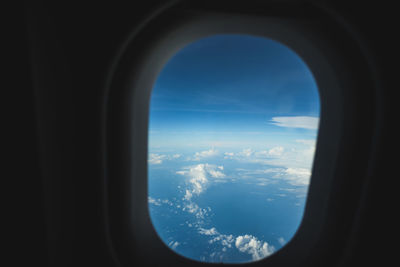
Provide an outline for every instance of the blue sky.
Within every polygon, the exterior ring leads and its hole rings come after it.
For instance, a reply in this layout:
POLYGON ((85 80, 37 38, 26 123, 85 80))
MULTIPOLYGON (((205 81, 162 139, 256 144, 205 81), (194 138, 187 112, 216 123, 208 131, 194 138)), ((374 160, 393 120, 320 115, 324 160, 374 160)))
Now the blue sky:
POLYGON ((179 51, 164 67, 154 85, 150 108, 148 171, 149 191, 149 210, 154 227, 165 244, 180 255, 201 261, 212 262, 247 262, 261 259, 272 254, 286 244, 292 237, 301 221, 311 174, 311 169, 315 150, 320 111, 318 91, 312 75, 305 63, 292 51, 280 43, 264 38, 239 35, 219 35, 198 40, 179 51))
MULTIPOLYGON (((220 139, 234 134, 237 141, 244 141, 255 138, 263 139, 262 135, 266 135, 270 139, 272 134, 292 135, 308 133, 304 127, 280 127, 273 123, 273 118, 286 117, 298 117, 299 123, 302 123, 300 116, 315 118, 319 117, 319 97, 315 82, 311 73, 305 63, 291 50, 276 41, 258 37, 231 35, 220 35, 202 39, 187 46, 180 51, 169 61, 160 74, 154 86, 151 101, 150 131, 153 145, 167 145, 166 136, 171 144, 176 137, 180 140, 199 134, 203 137, 220 139)), ((201 142, 201 138, 192 138, 194 143, 201 142)))

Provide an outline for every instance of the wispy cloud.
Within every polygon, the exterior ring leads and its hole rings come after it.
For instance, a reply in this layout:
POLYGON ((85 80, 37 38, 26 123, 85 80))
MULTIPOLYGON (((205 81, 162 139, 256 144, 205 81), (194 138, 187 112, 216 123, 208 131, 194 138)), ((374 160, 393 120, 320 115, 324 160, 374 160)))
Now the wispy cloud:
POLYGON ((269 178, 259 178, 255 180, 257 180, 257 184, 261 186, 266 185, 273 183, 273 179, 285 181, 290 185, 295 186, 305 186, 309 185, 310 181, 311 174, 311 170, 306 168, 300 168, 288 167, 290 168, 282 167, 278 167, 276 168, 272 168, 253 170, 243 170, 239 173, 241 177, 252 177, 256 175, 268 175, 269 178))
POLYGON ((161 206, 162 204, 166 204, 170 206, 171 206, 175 205, 170 200, 166 199, 159 199, 161 198, 156 199, 151 197, 148 197, 148 202, 149 204, 153 204, 157 206, 161 206))
POLYGON ((166 160, 172 160, 177 159, 181 157, 181 154, 177 154, 169 155, 162 154, 150 153, 149 156, 148 160, 149 164, 158 165, 156 164, 161 164, 166 160))
POLYGON ((166 155, 163 155, 151 153, 150 155, 149 153, 149 157, 148 162, 151 164, 160 164, 166 159, 166 155))
POLYGON ((283 237, 279 237, 281 238, 278 238, 278 243, 283 246, 285 243, 286 245, 286 241, 283 237))
POLYGON ((305 129, 316 130, 318 129, 319 119, 318 117, 304 116, 284 116, 280 117, 272 117, 270 123, 277 126, 291 128, 301 128, 305 129))
POLYGON ((180 243, 177 241, 173 242, 175 241, 171 241, 168 245, 173 249, 175 250, 176 248, 180 243))

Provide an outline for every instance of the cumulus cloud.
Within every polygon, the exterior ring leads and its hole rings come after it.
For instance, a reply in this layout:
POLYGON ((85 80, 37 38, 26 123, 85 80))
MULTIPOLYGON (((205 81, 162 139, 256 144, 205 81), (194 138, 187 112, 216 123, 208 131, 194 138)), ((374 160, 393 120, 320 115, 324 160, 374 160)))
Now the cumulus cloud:
POLYGON ((186 189, 184 199, 186 200, 190 200, 191 199, 193 195, 191 191, 187 190, 186 189))
POLYGON ((251 255, 253 260, 258 260, 270 255, 275 251, 274 247, 270 245, 266 242, 263 242, 259 240, 255 237, 251 235, 242 235, 244 236, 240 236, 236 237, 235 244, 236 248, 240 251, 251 255))
POLYGON ((211 238, 207 243, 212 244, 218 241, 223 247, 223 252, 226 252, 227 248, 236 247, 240 252, 247 253, 251 255, 253 260, 258 260, 270 255, 275 251, 275 248, 266 242, 258 240, 257 238, 251 235, 240 235, 236 237, 232 235, 222 234, 217 231, 215 227, 209 229, 199 228, 199 233, 203 235, 210 236, 211 238))
POLYGON ((266 150, 255 152, 255 156, 258 158, 262 158, 277 157, 281 157, 283 154, 285 150, 284 147, 280 146, 276 146, 268 150, 266 150))
POLYGON ((196 152, 192 160, 196 161, 200 161, 202 159, 215 156, 219 154, 218 150, 216 150, 213 148, 212 148, 209 150, 198 152, 196 152))
POLYGON ((258 151, 254 153, 254 156, 246 159, 242 158, 237 160, 246 161, 268 165, 271 165, 279 167, 294 168, 302 168, 306 169, 311 168, 314 156, 315 150, 315 141, 309 140, 296 140, 297 145, 293 145, 288 147, 278 146, 273 147, 268 150, 258 151))
POLYGON ((316 130, 318 129, 319 119, 318 117, 302 116, 288 116, 286 117, 273 117, 270 122, 274 125, 282 127, 293 128, 301 128, 305 129, 316 130))
POLYGON ((211 212, 211 208, 201 208, 195 203, 191 201, 189 201, 189 202, 185 204, 182 210, 185 211, 186 211, 192 214, 198 219, 204 219, 207 215, 210 210, 211 212))
POLYGON ((209 229, 201 228, 199 229, 199 233, 203 235, 215 235, 219 234, 215 227, 209 229))
POLYGON ((235 240, 234 236, 230 234, 231 235, 222 234, 217 231, 215 227, 212 228, 208 229, 203 228, 199 228, 199 233, 203 235, 212 236, 212 240, 211 238, 208 242, 210 244, 217 242, 221 243, 226 252, 226 248, 232 248, 232 244, 235 240))
POLYGON ((187 189, 185 193, 184 199, 189 200, 191 199, 193 195, 198 195, 202 193, 206 188, 209 182, 209 178, 214 178, 218 179, 226 177, 222 171, 224 166, 219 166, 208 164, 198 164, 198 165, 187 167, 180 171, 175 172, 178 174, 183 175, 189 178, 190 189, 187 189))

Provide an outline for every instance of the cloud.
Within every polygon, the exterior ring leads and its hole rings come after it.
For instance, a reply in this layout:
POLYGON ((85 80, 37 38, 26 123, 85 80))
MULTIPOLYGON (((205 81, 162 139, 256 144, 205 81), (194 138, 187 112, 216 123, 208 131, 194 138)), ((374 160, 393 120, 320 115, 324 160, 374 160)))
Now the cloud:
POLYGON ((193 195, 198 195, 202 193, 206 188, 209 182, 209 178, 213 178, 217 179, 224 178, 225 174, 221 171, 224 169, 223 166, 219 166, 208 164, 199 164, 191 167, 185 167, 183 170, 175 172, 178 174, 183 175, 189 178, 190 188, 185 191, 184 199, 189 200, 191 199, 193 195))
POLYGON ((172 249, 176 249, 176 248, 180 243, 177 241, 173 242, 175 241, 171 241, 169 244, 169 245, 172 249))
MULTIPOLYGON (((288 183, 294 186, 305 186, 309 185, 311 174, 311 170, 306 168, 296 168, 290 167, 288 168, 283 167, 279 168, 270 168, 266 169, 246 171, 242 173, 245 175, 253 175, 268 174, 270 178, 275 179, 279 179, 284 180, 288 183)), ((264 181, 263 178, 259 178, 258 181, 265 182, 272 182, 268 179, 264 181)), ((292 189, 286 189, 287 192, 292 189)))
POLYGON ((184 206, 182 210, 185 211, 190 212, 188 213, 194 214, 197 219, 204 219, 207 215, 210 210, 211 212, 211 208, 201 208, 195 203, 191 201, 184 206))
POLYGON ((252 149, 248 148, 244 149, 241 151, 237 153, 229 152, 225 152, 224 155, 224 159, 232 159, 245 162, 262 163, 266 159, 271 159, 280 158, 284 156, 285 148, 282 146, 276 146, 267 150, 257 151, 253 151, 252 149))
POLYGON ((278 167, 295 168, 311 168, 314 157, 315 149, 315 141, 313 142, 310 140, 295 140, 299 144, 287 147, 280 146, 276 146, 268 150, 259 151, 255 152, 253 156, 248 158, 237 158, 237 160, 276 166, 278 167))
POLYGON ((224 158, 227 159, 228 158, 232 158, 235 154, 232 152, 225 152, 224 154, 224 158))
POLYGON ((318 117, 302 116, 293 116, 291 117, 273 117, 270 122, 274 125, 282 127, 293 128, 301 128, 305 129, 316 130, 318 129, 319 119, 318 117))
POLYGON ((209 169, 208 171, 211 176, 211 177, 216 178, 224 178, 225 176, 225 174, 220 171, 212 169, 209 169))
POLYGON ((212 236, 214 237, 207 242, 210 244, 212 244, 216 242, 220 242, 222 246, 224 246, 226 252, 226 248, 232 248, 232 244, 235 240, 234 236, 232 235, 228 235, 222 234, 217 231, 215 227, 208 229, 203 228, 199 228, 199 233, 203 235, 212 236))
POLYGON ((278 147, 275 147, 269 150, 268 152, 269 156, 281 156, 283 154, 284 150, 285 149, 281 146, 276 146, 278 147))
POLYGON ((240 251, 251 255, 253 260, 258 260, 270 255, 275 251, 275 248, 267 243, 268 242, 263 242, 259 240, 255 237, 251 235, 242 235, 244 236, 240 236, 236 237, 235 244, 236 248, 240 251))
POLYGON ((219 234, 215 227, 209 229, 201 228, 199 229, 199 233, 203 235, 215 235, 219 234))
POLYGON ((157 206, 161 206, 161 200, 159 199, 155 199, 151 197, 148 197, 148 203, 153 204, 157 206))
POLYGON ((225 152, 224 155, 224 159, 231 159, 242 160, 246 160, 251 157, 254 153, 254 151, 250 148, 246 148, 241 151, 236 153, 232 152, 225 152))
POLYGON ((196 152, 192 160, 196 161, 200 161, 201 159, 215 156, 219 154, 219 151, 214 149, 215 148, 212 148, 209 150, 198 152, 196 152))
POLYGON ((250 157, 253 153, 253 151, 249 148, 245 149, 244 149, 240 152, 236 154, 239 156, 246 157, 250 157))
POLYGON ((190 200, 191 199, 193 195, 191 191, 187 190, 186 190, 184 198, 186 200, 190 200))
POLYGON ((309 185, 311 175, 311 171, 310 169, 300 168, 287 168, 285 171, 286 175, 285 179, 291 184, 296 186, 300 186, 309 185))
POLYGON ((285 151, 284 147, 280 146, 277 146, 267 150, 255 152, 255 156, 258 158, 263 157, 278 157, 282 156, 284 151, 285 151))
POLYGON ((163 164, 161 163, 165 160, 170 160, 177 159, 181 157, 181 154, 167 155, 151 153, 150 152, 148 162, 151 164, 163 164))
POLYGON ((159 199, 161 198, 156 199, 149 196, 148 199, 148 203, 158 206, 161 206, 163 204, 168 204, 166 205, 172 206, 174 205, 170 200, 166 199, 159 199))
POLYGON ((223 247, 223 252, 226 252, 227 248, 233 248, 233 244, 240 252, 247 253, 251 255, 253 260, 258 260, 270 255, 275 251, 275 248, 267 243, 259 240, 255 237, 251 235, 241 235, 234 237, 231 233, 230 235, 222 234, 217 231, 215 227, 209 229, 201 228, 200 226, 199 231, 200 234, 212 237, 207 243, 212 244, 219 241, 223 247))
POLYGON ((166 159, 166 155, 163 155, 151 153, 150 155, 149 153, 149 157, 148 162, 151 164, 160 164, 166 159))

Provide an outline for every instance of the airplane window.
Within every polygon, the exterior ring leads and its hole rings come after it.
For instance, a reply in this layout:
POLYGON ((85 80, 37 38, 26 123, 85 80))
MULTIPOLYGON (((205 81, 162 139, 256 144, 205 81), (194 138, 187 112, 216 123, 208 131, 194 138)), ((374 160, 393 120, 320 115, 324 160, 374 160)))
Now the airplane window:
POLYGON ((309 185, 319 123, 320 105, 317 85, 308 67, 297 54, 286 46, 276 41, 262 37, 224 34, 207 37, 187 45, 171 58, 159 75, 153 88, 150 106, 148 170, 148 204, 152 223, 161 240, 176 253, 193 260, 205 262, 241 263, 260 260, 272 254, 284 246, 294 235, 302 220, 309 185))

